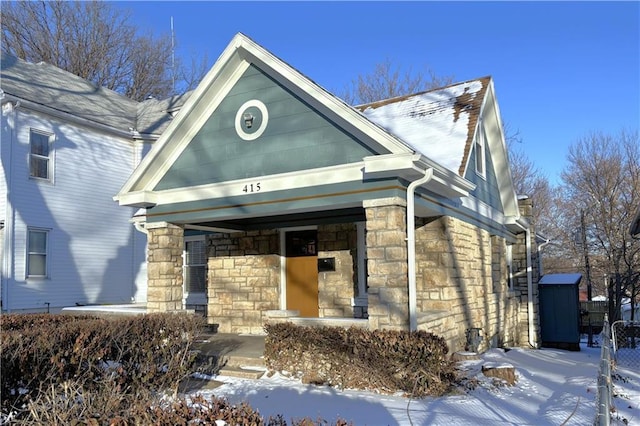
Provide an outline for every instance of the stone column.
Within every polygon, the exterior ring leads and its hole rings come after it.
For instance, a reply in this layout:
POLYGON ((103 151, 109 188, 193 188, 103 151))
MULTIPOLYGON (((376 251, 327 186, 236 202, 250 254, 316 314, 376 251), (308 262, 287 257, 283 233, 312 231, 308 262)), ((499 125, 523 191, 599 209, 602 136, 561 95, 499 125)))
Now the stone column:
POLYGON ((364 203, 366 214, 366 235, 368 278, 368 303, 369 325, 370 329, 386 329, 409 330, 408 291, 408 275, 406 237, 406 202, 398 197, 390 199, 371 200, 364 203))
POLYGON ((147 223, 146 228, 148 232, 148 274, 147 307, 148 312, 162 312, 182 310, 183 306, 183 262, 184 236, 183 229, 176 225, 164 222, 147 223))
MULTIPOLYGON (((528 286, 526 274, 518 278, 515 282, 514 288, 520 295, 519 324, 519 343, 522 345, 527 345, 531 337, 537 342, 541 342, 539 315, 539 294, 538 290, 539 272, 537 254, 537 246, 535 232, 535 228, 532 223, 533 219, 533 201, 529 198, 517 200, 521 216, 527 220, 530 224, 530 232, 532 279, 532 295, 528 294, 528 286), (529 295, 533 300, 534 332, 536 336, 529 336, 529 320, 528 303, 529 295)), ((527 266, 526 245, 526 232, 517 235, 517 242, 513 249, 513 263, 515 271, 526 271, 527 266)))

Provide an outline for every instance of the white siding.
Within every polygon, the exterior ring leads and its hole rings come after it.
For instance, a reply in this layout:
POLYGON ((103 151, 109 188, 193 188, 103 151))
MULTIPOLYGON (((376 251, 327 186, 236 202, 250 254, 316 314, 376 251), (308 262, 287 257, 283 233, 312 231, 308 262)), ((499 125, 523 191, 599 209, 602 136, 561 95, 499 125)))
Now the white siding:
POLYGON ((76 304, 99 303, 126 303, 146 295, 146 274, 141 279, 140 272, 144 264, 146 239, 129 221, 135 210, 121 207, 112 198, 119 190, 134 168, 134 150, 130 141, 86 128, 67 124, 47 116, 35 114, 20 108, 17 112, 11 161, 13 174, 11 184, 10 201, 15 213, 13 259, 13 269, 4 308, 9 310, 59 308, 76 304), (53 133, 53 181, 49 182, 29 178, 28 161, 30 128, 53 133), (25 278, 27 227, 49 228, 49 277, 45 279, 25 278))

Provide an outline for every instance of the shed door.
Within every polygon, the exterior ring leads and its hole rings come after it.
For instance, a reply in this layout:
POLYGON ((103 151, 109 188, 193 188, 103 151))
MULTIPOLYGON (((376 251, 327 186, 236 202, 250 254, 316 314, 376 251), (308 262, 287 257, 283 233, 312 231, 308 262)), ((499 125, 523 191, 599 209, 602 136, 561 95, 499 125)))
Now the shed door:
POLYGON ((317 230, 305 230, 303 231, 292 231, 286 233, 286 299, 287 309, 300 311, 300 317, 319 317, 318 291, 317 230))
POLYGON ((543 345, 546 343, 579 343, 580 339, 579 330, 579 305, 577 291, 577 286, 571 285, 539 285, 541 334, 543 345))

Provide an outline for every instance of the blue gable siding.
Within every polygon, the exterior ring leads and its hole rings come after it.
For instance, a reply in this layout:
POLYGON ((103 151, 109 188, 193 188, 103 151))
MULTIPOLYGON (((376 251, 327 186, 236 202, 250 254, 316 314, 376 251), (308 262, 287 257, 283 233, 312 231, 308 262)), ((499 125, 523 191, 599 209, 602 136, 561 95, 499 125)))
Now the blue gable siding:
POLYGON ((159 190, 178 188, 309 169, 358 162, 364 157, 376 153, 340 129, 336 125, 254 66, 250 66, 154 189, 159 190), (235 131, 235 115, 243 104, 253 99, 261 101, 267 108, 269 117, 266 129, 260 137, 251 141, 241 139, 235 131))
POLYGON ((485 151, 486 153, 486 169, 485 178, 478 176, 475 169, 476 159, 476 153, 475 149, 471 150, 469 157, 469 166, 464 177, 475 184, 476 188, 472 193, 476 198, 496 209, 502 212, 503 208, 497 179, 490 151, 487 146, 485 151))

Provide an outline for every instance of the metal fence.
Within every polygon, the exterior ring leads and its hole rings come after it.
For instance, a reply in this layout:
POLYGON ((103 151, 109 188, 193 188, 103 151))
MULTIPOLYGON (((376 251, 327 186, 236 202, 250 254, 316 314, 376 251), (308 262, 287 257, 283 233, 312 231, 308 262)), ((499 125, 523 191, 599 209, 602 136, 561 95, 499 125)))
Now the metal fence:
POLYGON ((633 369, 640 369, 640 321, 627 321, 621 320, 613 323, 611 327, 611 337, 613 348, 613 357, 617 365, 633 369))
POLYGON ((609 426, 611 418, 612 394, 613 387, 611 377, 611 337, 609 323, 605 313, 601 335, 601 355, 599 367, 597 383, 598 389, 596 402, 597 410, 594 424, 600 426, 609 426))

